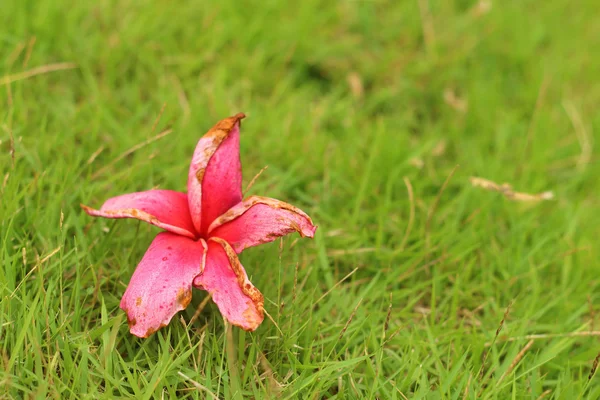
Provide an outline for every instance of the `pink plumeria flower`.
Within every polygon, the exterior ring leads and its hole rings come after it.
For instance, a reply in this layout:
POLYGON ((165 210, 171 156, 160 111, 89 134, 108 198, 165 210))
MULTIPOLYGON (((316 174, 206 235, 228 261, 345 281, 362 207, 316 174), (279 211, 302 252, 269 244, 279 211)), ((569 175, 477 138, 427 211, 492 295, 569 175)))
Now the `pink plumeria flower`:
POLYGON ((291 205, 271 198, 252 196, 242 200, 242 177, 239 151, 240 122, 245 116, 241 113, 219 122, 200 139, 194 153, 188 175, 187 194, 169 190, 154 190, 127 194, 108 199, 99 210, 81 206, 89 215, 110 218, 134 218, 148 222, 165 230, 157 235, 136 269, 119 305, 127 314, 131 334, 141 337, 147 337, 162 327, 166 326, 177 312, 186 308, 192 297, 192 286, 208 291, 224 317, 232 324, 250 331, 255 330, 264 319, 264 296, 251 283, 237 255, 247 248, 272 241, 281 236, 297 231, 303 237, 313 237, 316 229, 308 215, 291 205))

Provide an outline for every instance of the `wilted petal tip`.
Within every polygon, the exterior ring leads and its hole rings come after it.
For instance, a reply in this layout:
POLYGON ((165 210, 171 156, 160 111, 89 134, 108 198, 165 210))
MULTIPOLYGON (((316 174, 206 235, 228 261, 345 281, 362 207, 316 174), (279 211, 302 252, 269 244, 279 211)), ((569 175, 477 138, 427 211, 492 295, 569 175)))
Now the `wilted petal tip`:
POLYGON ((207 228, 213 220, 242 199, 241 183, 242 179, 239 151, 240 127, 239 121, 245 116, 242 112, 237 115, 221 120, 210 129, 198 142, 193 155, 188 176, 188 196, 190 213, 196 230, 202 235, 206 233, 207 228), (209 196, 203 196, 203 192, 208 192, 209 196))

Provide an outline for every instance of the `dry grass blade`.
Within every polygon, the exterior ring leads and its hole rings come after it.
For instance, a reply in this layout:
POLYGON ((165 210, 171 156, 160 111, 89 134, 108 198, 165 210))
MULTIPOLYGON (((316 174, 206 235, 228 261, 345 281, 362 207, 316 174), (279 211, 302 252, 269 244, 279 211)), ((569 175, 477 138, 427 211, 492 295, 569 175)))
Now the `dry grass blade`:
POLYGON ((218 400, 219 400, 218 397, 207 388, 199 383, 195 381, 186 375, 179 371, 178 370, 178 375, 179 375, 194 385, 199 391, 203 391, 204 392, 213 399, 218 400))
POLYGON ((446 104, 447 104, 455 110, 459 112, 464 114, 468 109, 468 101, 458 96, 454 90, 450 88, 446 88, 448 89, 444 90, 443 97, 446 104))
POLYGON ((29 78, 35 76, 57 71, 66 70, 77 68, 77 66, 75 63, 67 62, 62 63, 50 64, 38 67, 22 72, 14 74, 4 76, 3 78, 0 78, 0 86, 6 85, 11 83, 29 78))
POLYGON ((431 54, 433 54, 436 39, 435 38, 435 32, 433 23, 433 19, 431 14, 428 0, 418 0, 418 4, 421 18, 423 35, 427 50, 431 54))
POLYGON ((511 363, 508 369, 502 374, 498 380, 497 384, 499 385, 507 375, 511 373, 518 363, 523 357, 528 350, 533 344, 535 340, 530 340, 516 356, 511 363))
POLYGON ((479 177, 470 177, 471 186, 490 191, 495 191, 500 193, 509 200, 526 202, 546 200, 550 200, 554 198, 554 195, 552 191, 547 191, 536 194, 532 194, 514 191, 511 185, 507 183, 499 184, 493 181, 479 177))
POLYGON ((391 317, 392 311, 393 296, 391 292, 390 293, 390 302, 388 306, 388 310, 386 316, 383 329, 382 339, 385 340, 387 332, 389 328, 389 322, 391 317))
POLYGON ((357 72, 352 72, 347 75, 347 81, 353 95, 357 99, 362 99, 364 95, 364 86, 362 80, 360 76, 357 72))
POLYGON ((469 376, 464 392, 463 396, 463 400, 467 399, 468 398, 469 390, 472 378, 472 374, 469 374, 469 376))
POLYGON ((595 316, 595 312, 594 307, 591 296, 588 293, 587 298, 587 300, 590 318, 590 330, 593 331, 596 317, 595 316))
POLYGON ((208 303, 211 300, 212 296, 211 294, 208 294, 197 307, 195 312, 188 324, 188 326, 193 324, 197 319, 208 303))
POLYGON ((478 18, 490 12, 492 7, 492 2, 489 0, 481 0, 475 4, 469 11, 469 12, 474 18, 478 18))
POLYGON ((172 133, 172 129, 168 129, 147 140, 134 146, 128 150, 123 153, 105 166, 97 171, 92 175, 91 179, 94 179, 101 175, 116 163, 131 154, 147 145, 164 137, 172 133))
POLYGON ((10 141, 10 147, 11 165, 13 169, 15 165, 15 142, 13 133, 12 129, 9 129, 10 141))
POLYGON ((154 132, 166 108, 167 104, 165 101, 162 106, 157 117, 154 122, 151 129, 151 133, 155 133, 154 132))
POLYGON ((409 219, 405 233, 400 246, 400 250, 404 249, 413 227, 415 215, 415 209, 414 194, 412 186, 410 180, 406 177, 404 177, 403 180, 406 186, 409 198, 410 210, 409 219))
POLYGON ((549 79, 548 76, 545 76, 539 88, 537 97, 528 129, 524 149, 524 160, 528 160, 530 157, 531 145, 533 141, 536 126, 537 126, 539 111, 542 107, 549 83, 549 79))
POLYGON ((409 160, 409 164, 420 170, 421 169, 424 167, 425 163, 422 158, 418 157, 414 157, 409 160))
POLYGON ((8 109, 12 109, 13 107, 13 96, 12 92, 11 85, 6 85, 7 101, 8 109))
POLYGON ((59 252, 62 248, 62 246, 59 246, 39 261, 39 264, 43 264, 44 263, 53 256, 59 252))
POLYGON ((338 286, 355 273, 358 269, 358 267, 357 266, 354 270, 349 273, 339 281, 335 284, 325 293, 313 304, 313 306, 317 304, 324 298, 329 294, 338 286))
POLYGON ((592 156, 592 141, 591 136, 585 126, 580 114, 575 106, 570 102, 563 102, 563 106, 573 126, 581 148, 581 152, 576 164, 578 170, 582 170, 590 163, 592 156))
POLYGON ((327 255, 331 257, 360 254, 374 252, 380 249, 373 247, 365 247, 367 248, 347 249, 336 249, 327 251, 327 255))
POLYGON ((588 377, 588 380, 591 380, 595 373, 598 367, 600 360, 600 353, 598 353, 593 362, 593 364, 588 377))
MULTIPOLYGON (((37 270, 40 266, 53 256, 59 252, 63 248, 60 246, 47 255, 42 259, 37 261, 35 266, 30 270, 13 291, 9 297, 13 298, 17 292, 24 282, 26 282, 33 272, 37 270)), ((22 255, 24 264, 27 262, 26 255, 26 251, 23 247, 22 255)))
POLYGON ((437 195, 432 205, 429 210, 427 219, 425 225, 425 232, 427 248, 431 247, 430 246, 430 230, 431 222, 439 204, 442 195, 446 188, 449 183, 450 179, 452 178, 459 166, 460 165, 456 165, 452 170, 444 182, 437 195))
POLYGON ((361 298, 356 305, 351 314, 344 327, 340 333, 338 339, 338 341, 341 340, 346 331, 354 317, 359 307, 363 300, 363 298, 361 298))
POLYGON ((10 173, 6 173, 3 180, 2 188, 2 192, 4 192, 4 190, 8 182, 10 175, 10 173))
POLYGON ((262 350, 259 354, 259 361, 261 366, 264 371, 264 374, 267 378, 267 389, 268 393, 271 397, 274 396, 278 396, 284 386, 278 382, 272 369, 262 350))
POLYGON ((170 77, 171 82, 172 82, 177 93, 178 101, 180 106, 183 111, 183 122, 185 126, 189 120, 191 114, 191 110, 187 96, 179 78, 175 74, 170 77))
POLYGON ((36 38, 34 35, 29 41, 27 45, 27 48, 25 56, 22 64, 23 68, 26 68, 28 64, 32 54, 34 44, 36 43, 36 38))
POLYGON ((298 273, 299 263, 297 262, 295 266, 294 279, 292 295, 292 306, 295 304, 297 293, 298 273))
POLYGON ((100 146, 90 157, 87 161, 86 164, 89 165, 94 162, 94 161, 98 156, 105 148, 104 146, 100 146))
MULTIPOLYGON (((493 344, 495 343, 504 324, 512 306, 512 300, 507 307, 505 311, 502 319, 497 329, 493 340, 492 343, 493 344)), ((483 378, 484 374, 484 370, 486 361, 490 351, 488 350, 489 351, 485 351, 480 369, 478 374, 481 380, 483 378)))
MULTIPOLYGON (((531 340, 552 339, 556 338, 579 337, 600 337, 600 331, 582 331, 578 332, 563 333, 551 334, 534 334, 522 336, 505 338, 499 338, 498 341, 501 342, 511 342, 515 341, 533 339, 531 340)), ((495 342, 489 342, 485 343, 486 348, 490 346, 495 342)))
POLYGON ((25 42, 19 42, 13 51, 9 53, 5 60, 6 61, 6 65, 11 66, 12 66, 21 54, 23 50, 24 50, 26 45, 25 42))
POLYGON ((243 193, 245 197, 246 194, 252 187, 256 181, 268 167, 268 165, 264 167, 252 178, 252 179, 247 186, 243 193))
POLYGON ((549 389, 543 392, 542 393, 537 399, 537 400, 541 400, 553 392, 549 389))
POLYGON ((284 334, 275 320, 266 310, 263 310, 264 314, 268 317, 277 329, 282 338, 283 337, 285 336, 284 334))
POLYGON ((226 338, 225 345, 225 349, 227 361, 227 366, 229 374, 229 385, 232 399, 242 399, 239 372, 239 367, 237 359, 236 348, 233 336, 233 326, 225 320, 225 334, 226 338))

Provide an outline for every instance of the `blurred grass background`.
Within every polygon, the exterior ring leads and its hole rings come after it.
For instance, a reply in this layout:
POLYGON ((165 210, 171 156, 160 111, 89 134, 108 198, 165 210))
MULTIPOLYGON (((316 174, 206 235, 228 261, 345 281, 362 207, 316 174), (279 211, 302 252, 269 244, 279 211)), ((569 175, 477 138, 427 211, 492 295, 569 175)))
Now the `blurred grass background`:
POLYGON ((600 12, 596 1, 322 1, 233 1, 183 2, 116 0, 85 2, 5 0, 0 3, 0 395, 9 398, 159 398, 454 399, 505 398, 550 399, 600 398, 599 377, 588 377, 599 351, 598 206, 598 153, 595 139, 599 128, 600 12), (245 183, 268 164, 250 193, 280 198, 304 209, 320 227, 315 241, 291 238, 244 252, 241 259, 255 285, 264 292, 269 319, 253 334, 234 329, 237 365, 224 358, 226 333, 218 309, 211 303, 189 324, 205 293, 196 292, 191 306, 167 327, 145 341, 131 336, 118 304, 133 271, 158 229, 132 221, 93 220, 79 210, 80 203, 98 206, 109 196, 156 187, 185 191, 188 164, 196 142, 216 121, 241 111, 247 114, 242 133, 242 158, 245 183), (471 187, 469 176, 484 177, 529 193, 553 190, 556 199, 537 203, 508 201, 501 194, 471 187))

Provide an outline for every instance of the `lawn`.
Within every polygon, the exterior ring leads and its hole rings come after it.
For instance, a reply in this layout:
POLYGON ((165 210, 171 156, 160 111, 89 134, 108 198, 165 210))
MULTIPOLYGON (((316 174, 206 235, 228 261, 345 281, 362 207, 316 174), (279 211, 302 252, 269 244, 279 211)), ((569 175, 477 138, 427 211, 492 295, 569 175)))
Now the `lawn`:
POLYGON ((600 128, 600 13, 596 1, 340 0, 183 2, 116 0, 81 2, 6 0, 0 4, 0 392, 2 398, 369 399, 600 399, 600 376, 593 367, 600 350, 600 253, 594 244, 600 234, 598 135, 600 128), (228 326, 205 292, 195 290, 191 305, 148 340, 131 335, 119 302, 135 268, 159 229, 134 220, 92 219, 81 210, 80 202, 97 208, 110 196, 155 188, 185 191, 189 162, 198 139, 219 120, 244 111, 241 139, 244 187, 266 166, 247 193, 282 199, 306 211, 319 227, 313 241, 295 235, 245 251, 240 257, 253 283, 264 293, 267 318, 254 333, 228 326), (477 184, 472 176, 512 185, 495 191, 477 184), (552 191, 552 200, 534 195, 552 191))

